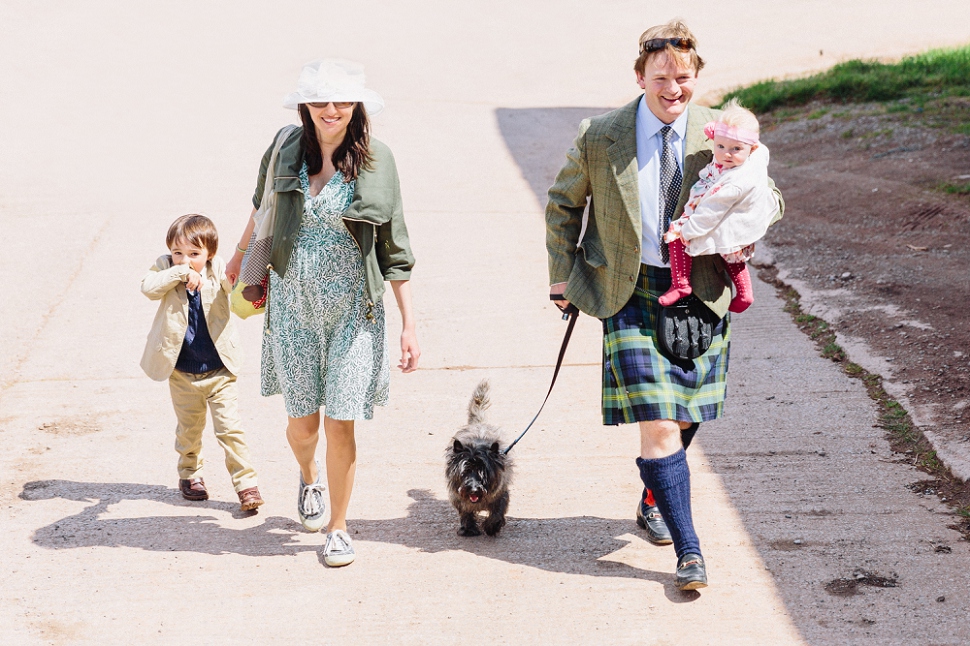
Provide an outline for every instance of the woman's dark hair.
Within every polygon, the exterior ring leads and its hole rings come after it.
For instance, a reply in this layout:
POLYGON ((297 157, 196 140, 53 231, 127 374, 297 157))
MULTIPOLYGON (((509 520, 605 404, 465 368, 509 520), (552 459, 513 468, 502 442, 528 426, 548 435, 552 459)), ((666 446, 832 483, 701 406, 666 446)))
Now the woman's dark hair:
MULTIPOLYGON (((334 167, 343 173, 347 182, 357 179, 361 171, 367 168, 372 160, 369 150, 370 130, 370 123, 362 103, 357 102, 355 106, 343 141, 333 153, 332 160, 334 167)), ((316 135, 316 130, 308 109, 305 105, 299 104, 299 112, 303 126, 301 141, 309 176, 321 172, 323 162, 322 155, 316 135)))

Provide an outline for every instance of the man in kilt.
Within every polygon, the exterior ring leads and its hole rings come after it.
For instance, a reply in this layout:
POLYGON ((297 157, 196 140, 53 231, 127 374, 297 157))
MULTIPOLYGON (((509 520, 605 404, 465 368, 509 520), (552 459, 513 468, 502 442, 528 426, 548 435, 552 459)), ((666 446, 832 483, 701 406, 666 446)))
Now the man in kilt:
MULTIPOLYGON (((714 157, 702 128, 716 117, 717 111, 689 104, 703 62, 696 52, 696 39, 684 23, 675 21, 648 29, 640 38, 640 52, 634 67, 643 95, 620 109, 584 121, 550 192, 546 215, 551 294, 563 296, 555 302, 564 309, 569 303, 604 322, 603 403, 604 425, 638 422, 641 441, 640 456, 635 460, 646 491, 637 506, 637 520, 653 544, 674 544, 678 561, 675 581, 681 590, 693 590, 707 586, 706 567, 693 525, 690 500, 690 475, 685 449, 700 423, 718 418, 723 413, 730 340, 728 306, 732 296, 730 280, 719 255, 694 257, 691 279, 694 295, 721 319, 709 350, 692 362, 670 361, 658 348, 655 329, 660 307, 657 300, 670 286, 669 256, 662 238, 672 220, 679 218, 700 170, 714 157)), ((783 201, 772 183, 780 204, 776 220, 783 214, 783 201)))

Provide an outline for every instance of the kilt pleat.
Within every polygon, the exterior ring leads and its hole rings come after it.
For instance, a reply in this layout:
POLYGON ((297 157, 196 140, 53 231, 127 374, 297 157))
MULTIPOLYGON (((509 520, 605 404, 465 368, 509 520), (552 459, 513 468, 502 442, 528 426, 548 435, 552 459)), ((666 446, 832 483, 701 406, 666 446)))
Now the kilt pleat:
POLYGON ((729 315, 719 324, 709 350, 690 365, 675 365, 659 351, 655 333, 660 307, 658 298, 670 288, 670 269, 642 265, 634 293, 629 302, 614 316, 602 320, 604 329, 603 391, 602 404, 604 425, 613 425, 643 421, 670 420, 689 422, 706 422, 721 417, 725 397, 730 341, 729 315))

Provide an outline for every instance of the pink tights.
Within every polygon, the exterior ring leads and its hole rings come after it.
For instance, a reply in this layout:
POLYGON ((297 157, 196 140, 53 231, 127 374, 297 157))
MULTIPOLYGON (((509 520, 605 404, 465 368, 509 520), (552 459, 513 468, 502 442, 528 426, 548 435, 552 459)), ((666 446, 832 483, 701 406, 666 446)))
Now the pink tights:
MULTIPOLYGON (((664 307, 669 306, 692 293, 690 282, 692 259, 687 253, 682 240, 677 239, 668 244, 671 268, 671 288, 659 298, 659 303, 664 307)), ((740 313, 747 309, 753 302, 753 291, 750 276, 745 263, 725 263, 734 286, 736 294, 729 305, 729 312, 740 313)))
POLYGON ((747 309, 753 302, 753 291, 750 276, 745 262, 738 263, 725 263, 735 288, 736 293, 729 306, 729 311, 735 313, 740 313, 747 309))
POLYGON ((692 258, 687 253, 682 240, 678 238, 668 244, 668 248, 671 268, 671 288, 659 298, 659 303, 665 307, 669 306, 692 293, 692 288, 690 284, 690 279, 692 264, 692 258))

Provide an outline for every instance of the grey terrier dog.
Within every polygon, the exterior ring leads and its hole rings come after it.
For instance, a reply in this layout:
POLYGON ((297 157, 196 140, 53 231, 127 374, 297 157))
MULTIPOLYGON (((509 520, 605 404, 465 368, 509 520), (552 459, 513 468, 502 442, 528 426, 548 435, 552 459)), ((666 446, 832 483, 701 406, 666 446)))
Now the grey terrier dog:
POLYGON ((509 487, 512 477, 512 459, 500 451, 500 432, 498 428, 485 422, 484 412, 490 405, 488 380, 482 380, 477 387, 468 406, 468 423, 454 435, 452 444, 446 451, 446 473, 450 500, 460 517, 459 536, 476 536, 481 534, 478 524, 479 512, 487 512, 489 516, 482 522, 482 528, 488 536, 495 536, 507 522, 505 517, 509 503, 509 487))

